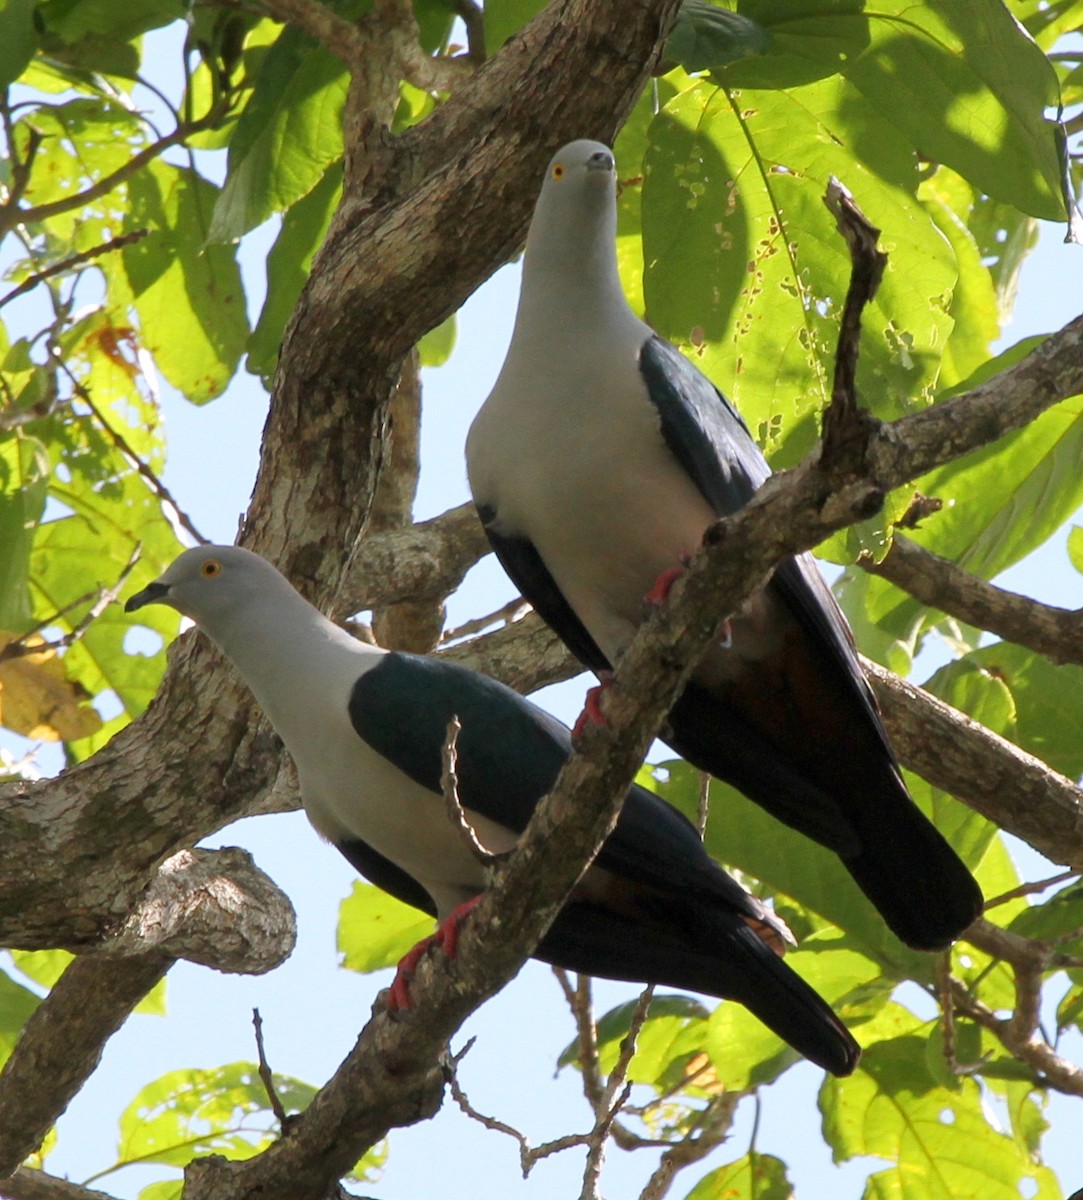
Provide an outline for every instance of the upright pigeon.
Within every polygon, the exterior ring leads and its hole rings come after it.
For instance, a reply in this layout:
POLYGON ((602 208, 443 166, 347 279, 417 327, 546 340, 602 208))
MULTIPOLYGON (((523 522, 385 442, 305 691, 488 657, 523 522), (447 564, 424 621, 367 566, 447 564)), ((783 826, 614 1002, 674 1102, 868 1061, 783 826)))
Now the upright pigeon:
MULTIPOLYGON (((581 139, 560 149, 548 167, 527 238, 518 311, 505 364, 468 434, 467 465, 473 497, 493 548, 515 584, 584 665, 601 674, 617 662, 646 614, 645 593, 663 597, 681 559, 696 550, 714 520, 743 508, 771 471, 736 410, 701 372, 632 312, 620 286, 615 253, 615 163, 608 147, 581 139)), ((850 629, 809 554, 782 562, 767 586, 750 598, 703 660, 670 714, 662 738, 690 763, 730 783, 777 818, 834 851, 895 933, 913 948, 942 949, 981 913, 982 894, 960 859, 909 797, 857 658, 850 629)))
MULTIPOLYGON (((482 842, 494 853, 511 849, 571 751, 566 727, 506 687, 453 663, 379 649, 352 638, 301 597, 271 564, 242 548, 207 546, 184 552, 161 577, 127 601, 126 611, 161 602, 192 618, 235 664, 297 764, 304 808, 311 822, 366 878, 395 897, 444 921, 440 938, 452 954, 455 929, 484 887, 483 869, 447 816, 440 783, 446 727, 453 716, 460 718, 457 773, 462 806, 482 842)), ((772 949, 791 937, 785 925, 711 860, 694 828, 665 802, 640 787, 631 788, 617 825, 536 951, 536 957, 565 968, 615 979, 656 982, 738 1000, 803 1055, 837 1076, 852 1072, 859 1048, 832 1010, 772 949)), ((391 990, 394 1004, 409 1007, 408 965, 391 990)))

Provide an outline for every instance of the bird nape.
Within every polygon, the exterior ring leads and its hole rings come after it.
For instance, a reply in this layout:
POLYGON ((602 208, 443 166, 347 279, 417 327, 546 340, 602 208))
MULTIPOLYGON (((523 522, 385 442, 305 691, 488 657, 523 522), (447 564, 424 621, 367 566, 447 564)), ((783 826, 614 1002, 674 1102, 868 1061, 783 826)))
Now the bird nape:
MULTIPOLYGON (((237 547, 206 546, 184 552, 162 576, 126 602, 129 613, 151 603, 167 604, 193 619, 236 665, 296 762, 303 804, 310 821, 365 877, 399 899, 442 919, 444 948, 485 883, 482 867, 446 814, 440 782, 443 744, 451 717, 460 719, 457 771, 461 804, 484 846, 497 853, 512 848, 572 750, 567 728, 507 687, 479 674, 441 660, 382 650, 353 638, 314 609, 266 560, 237 547)), ((631 787, 616 826, 535 951, 536 957, 569 969, 620 980, 658 983, 739 1001, 802 1055, 838 1076, 852 1072, 860 1049, 831 1008, 783 961, 780 950, 792 936, 781 920, 712 861, 691 823, 645 788, 631 787)), ((393 1004, 409 1004, 409 958, 392 991, 393 1004)))
MULTIPOLYGON (((597 142, 575 141, 558 151, 546 172, 527 239, 518 312, 505 363, 467 438, 467 465, 472 495, 495 552, 516 585, 579 659, 597 673, 616 664, 646 614, 645 594, 700 545, 707 527, 744 506, 771 471, 737 412, 705 375, 633 313, 622 291, 616 263, 616 171, 611 151, 597 142)), ((981 891, 950 845, 914 804, 904 784, 854 648, 848 625, 809 554, 788 559, 728 623, 727 636, 708 651, 670 714, 664 738, 684 759, 736 787, 780 820, 834 851, 894 932, 911 947, 932 951, 948 944, 982 912, 981 891)))

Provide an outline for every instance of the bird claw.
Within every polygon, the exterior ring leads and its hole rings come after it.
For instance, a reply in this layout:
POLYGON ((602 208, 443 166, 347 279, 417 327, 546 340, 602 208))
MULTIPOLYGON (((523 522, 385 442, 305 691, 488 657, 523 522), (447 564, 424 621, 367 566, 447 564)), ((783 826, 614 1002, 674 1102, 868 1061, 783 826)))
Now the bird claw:
POLYGON ((660 608, 665 606, 668 602, 673 585, 685 572, 692 559, 692 555, 688 553, 678 554, 678 565, 662 572, 644 597, 645 603, 652 608, 660 608))
POLYGON ((599 727, 605 727, 609 725, 601 706, 602 695, 612 686, 613 672, 599 672, 599 683, 588 690, 584 700, 584 707, 575 724, 572 731, 573 739, 581 739, 589 723, 599 727))
POLYGON ((434 933, 422 939, 403 956, 397 967, 395 976, 388 990, 385 1005, 387 1011, 393 1015, 413 1008, 410 987, 420 960, 432 947, 441 947, 448 958, 456 958, 461 924, 481 899, 480 894, 455 907, 440 924, 434 933))

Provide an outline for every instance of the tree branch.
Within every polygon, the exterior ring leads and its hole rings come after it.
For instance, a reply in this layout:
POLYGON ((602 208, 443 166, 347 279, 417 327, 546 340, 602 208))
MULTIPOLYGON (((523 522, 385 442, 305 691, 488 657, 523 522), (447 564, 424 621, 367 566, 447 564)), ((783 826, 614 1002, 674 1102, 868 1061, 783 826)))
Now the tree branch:
POLYGON ((20 1167, 0 1185, 3 1200, 116 1200, 111 1195, 48 1174, 43 1171, 20 1167))
POLYGON ((878 700, 893 745, 902 763, 936 786, 948 791, 1055 862, 1083 869, 1083 792, 1072 782, 1032 756, 939 699, 864 658, 861 663, 878 700))
POLYGON ((0 1179, 34 1151, 97 1066, 106 1042, 122 1025, 134 1007, 179 957, 231 972, 262 973, 280 964, 291 953, 296 937, 292 905, 243 850, 183 851, 165 863, 144 899, 117 936, 92 953, 76 957, 27 1022, 0 1075, 0 1179))
POLYGON ((864 558, 859 564, 869 572, 887 579, 929 607, 938 609, 964 622, 1047 656, 1054 662, 1083 665, 1083 610, 1069 610, 1041 603, 983 581, 952 562, 922 547, 904 536, 896 534, 889 552, 879 564, 864 558))

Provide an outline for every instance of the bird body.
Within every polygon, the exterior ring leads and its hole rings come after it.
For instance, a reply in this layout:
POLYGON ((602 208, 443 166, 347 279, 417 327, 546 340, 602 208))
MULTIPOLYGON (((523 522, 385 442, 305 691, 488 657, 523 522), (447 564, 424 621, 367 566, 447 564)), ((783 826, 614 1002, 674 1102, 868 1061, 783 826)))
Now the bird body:
MULTIPOLYGON (((497 555, 520 590, 586 666, 601 673, 617 662, 647 613, 644 597, 658 578, 695 550, 714 520, 743 508, 771 471, 737 412, 700 371, 632 312, 621 290, 615 255, 615 169, 607 147, 581 140, 558 151, 544 180, 526 244, 520 304, 506 361, 467 438, 467 469, 474 500, 497 555)), ((947 944, 980 913, 981 894, 961 861, 909 798, 856 656, 849 628, 809 554, 787 560, 729 621, 726 636, 709 649, 673 709, 662 735, 684 758, 732 784, 785 822, 835 851, 896 933, 910 945, 931 950, 947 944)))
MULTIPOLYGON (((240 548, 208 546, 185 552, 163 576, 127 602, 128 611, 153 602, 168 603, 197 622, 236 665, 297 763, 303 803, 312 824, 373 882, 405 902, 446 919, 485 888, 483 869, 447 816, 440 781, 446 727, 454 715, 462 724, 457 743, 459 795, 468 818, 486 849, 498 853, 512 848, 571 751, 570 734, 562 724, 501 684, 452 663, 379 649, 355 640, 308 604, 268 562, 240 548)), ((836 1074, 847 1074, 857 1062, 858 1048, 837 1017, 776 953, 790 936, 783 923, 712 861, 694 828, 675 810, 643 788, 632 787, 614 830, 537 949, 536 956, 567 968, 619 979, 657 982, 739 1000, 806 1056, 836 1074)))

